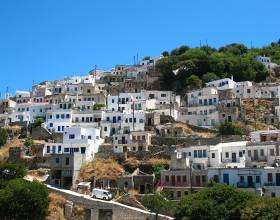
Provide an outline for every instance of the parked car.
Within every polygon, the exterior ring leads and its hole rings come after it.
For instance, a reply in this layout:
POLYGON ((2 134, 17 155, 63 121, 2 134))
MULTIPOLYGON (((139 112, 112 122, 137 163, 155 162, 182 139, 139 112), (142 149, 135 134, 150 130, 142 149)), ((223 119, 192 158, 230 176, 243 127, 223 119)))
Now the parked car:
POLYGON ((95 187, 92 191, 91 197, 94 198, 105 200, 109 201, 109 199, 110 201, 113 197, 110 191, 96 188, 95 187))

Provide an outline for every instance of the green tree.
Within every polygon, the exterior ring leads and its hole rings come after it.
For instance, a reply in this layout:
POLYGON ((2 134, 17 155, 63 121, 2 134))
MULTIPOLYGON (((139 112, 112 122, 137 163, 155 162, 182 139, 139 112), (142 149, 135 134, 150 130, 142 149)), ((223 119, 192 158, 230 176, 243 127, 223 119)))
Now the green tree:
POLYGON ((146 60, 150 60, 150 56, 146 56, 141 60, 145 61, 146 60))
POLYGON ((215 80, 218 80, 220 78, 214 73, 208 73, 204 74, 202 78, 204 84, 205 83, 215 80))
POLYGON ((162 54, 163 57, 168 57, 169 56, 169 52, 167 51, 163 51, 162 54))
POLYGON ((241 210, 241 220, 265 220, 276 219, 280 219, 280 200, 279 198, 275 198, 264 196, 266 197, 259 197, 253 201, 249 201, 245 208, 241 210))
POLYGON ((93 107, 93 110, 100 110, 104 107, 106 106, 104 105, 105 104, 95 103, 93 107))
POLYGON ((189 47, 185 45, 183 45, 178 48, 176 48, 171 51, 171 55, 174 56, 178 56, 184 54, 188 49, 189 51, 189 47))
POLYGON ((0 147, 6 144, 8 137, 8 133, 6 129, 2 128, 0 128, 0 147))
POLYGON ((34 140, 30 137, 27 137, 24 142, 24 145, 27 147, 29 147, 33 145, 34 144, 34 140))
POLYGON ((176 219, 185 219, 194 220, 198 219, 203 220, 213 220, 220 219, 229 220, 240 219, 242 209, 245 207, 248 201, 252 201, 256 198, 256 194, 238 190, 230 186, 226 185, 218 184, 214 184, 214 186, 203 189, 197 193, 186 196, 180 201, 176 209, 175 214, 176 219))
POLYGON ((243 54, 247 53, 248 49, 244 44, 233 43, 233 44, 228 45, 220 48, 219 51, 222 52, 231 54, 235 55, 239 55, 239 56, 243 54))
POLYGON ((44 220, 48 212, 48 206, 50 201, 48 195, 48 190, 45 186, 40 183, 35 181, 31 182, 21 179, 16 179, 9 181, 6 187, 0 190, 0 219, 4 219, 27 220, 44 220))
POLYGON ((164 195, 159 193, 156 193, 152 195, 144 195, 141 201, 142 204, 148 209, 156 214, 156 219, 158 219, 158 214, 168 214, 169 212, 169 216, 172 212, 172 209, 175 207, 173 202, 167 200, 164 195))
POLYGON ((35 119, 35 121, 33 125, 35 127, 40 127, 42 123, 43 123, 45 122, 45 118, 41 116, 37 116, 35 119))
POLYGON ((153 166, 153 174, 154 172, 156 182, 159 182, 160 178, 160 175, 161 171, 166 170, 166 167, 163 165, 155 165, 157 166, 153 166))
POLYGON ((243 129, 237 126, 231 122, 226 121, 223 123, 221 123, 218 130, 219 130, 219 134, 222 135, 242 135, 246 132, 243 129))
POLYGON ((200 88, 202 85, 202 81, 199 77, 195 75, 192 75, 186 79, 186 83, 188 87, 193 88, 200 88))

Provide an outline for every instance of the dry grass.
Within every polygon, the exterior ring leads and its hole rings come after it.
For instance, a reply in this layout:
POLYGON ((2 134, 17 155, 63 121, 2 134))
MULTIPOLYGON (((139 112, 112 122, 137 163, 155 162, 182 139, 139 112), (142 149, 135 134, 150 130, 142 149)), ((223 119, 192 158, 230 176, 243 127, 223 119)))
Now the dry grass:
POLYGON ((64 197, 60 195, 54 193, 50 193, 49 196, 51 200, 48 211, 49 211, 49 213, 45 220, 65 220, 64 213, 64 206, 66 201, 64 197))
POLYGON ((155 166, 165 165, 163 166, 168 165, 170 164, 170 161, 166 159, 154 158, 152 158, 144 162, 148 165, 155 166))
POLYGON ((173 124, 175 128, 180 128, 182 129, 184 134, 187 135, 196 135, 203 138, 210 138, 215 136, 215 132, 199 131, 200 132, 196 131, 194 131, 190 126, 189 128, 188 124, 181 122, 174 122, 173 124))
POLYGON ((27 174, 24 178, 31 181, 36 180, 40 182, 43 182, 45 180, 45 176, 48 174, 48 170, 46 169, 39 169, 37 170, 28 170, 27 174))
POLYGON ((256 119, 256 126, 257 130, 275 129, 276 128, 272 125, 267 124, 264 120, 263 121, 265 115, 270 114, 274 114, 275 103, 273 101, 265 99, 256 99, 255 101, 255 105, 253 99, 247 99, 242 101, 241 107, 245 112, 245 121, 246 125, 242 125, 245 126, 251 131, 255 129, 255 117, 256 119))
POLYGON ((23 145, 23 140, 17 139, 11 139, 13 140, 8 140, 6 144, 2 147, 0 149, 0 162, 6 162, 8 160, 9 154, 9 149, 12 147, 22 147, 23 145))
POLYGON ((105 179, 112 180, 116 180, 118 176, 122 174, 124 171, 121 165, 118 164, 115 160, 111 159, 105 159, 97 158, 92 161, 82 166, 81 170, 80 171, 80 180, 85 181, 91 181, 95 178, 97 180, 101 180, 105 179))
POLYGON ((79 205, 74 205, 72 215, 71 220, 84 220, 85 218, 85 208, 79 205))

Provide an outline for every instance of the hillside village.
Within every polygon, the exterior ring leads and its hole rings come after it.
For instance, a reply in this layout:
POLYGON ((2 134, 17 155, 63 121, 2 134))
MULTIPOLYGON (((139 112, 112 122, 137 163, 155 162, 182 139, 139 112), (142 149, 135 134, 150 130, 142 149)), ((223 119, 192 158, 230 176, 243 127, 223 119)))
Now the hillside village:
MULTIPOLYGON (((197 192, 205 187, 212 181, 226 184, 262 195, 280 198, 280 129, 280 81, 268 79, 260 82, 248 81, 235 81, 234 76, 211 80, 200 86, 178 92, 174 90, 164 90, 161 85, 161 73, 156 67, 157 62, 166 58, 162 55, 156 58, 148 57, 133 65, 117 65, 111 70, 94 70, 85 75, 68 77, 50 82, 45 81, 33 86, 29 91, 17 90, 15 95, 7 93, 0 101, 0 123, 2 128, 8 131, 8 142, 0 150, 1 160, 25 165, 30 170, 27 178, 36 178, 54 188, 71 190, 86 195, 94 188, 108 189, 114 194, 114 201, 142 209, 146 208, 140 203, 142 195, 166 191, 169 200, 180 200, 183 196, 197 192)), ((280 65, 273 63, 269 57, 260 54, 254 58, 269 71, 279 71, 280 65)))

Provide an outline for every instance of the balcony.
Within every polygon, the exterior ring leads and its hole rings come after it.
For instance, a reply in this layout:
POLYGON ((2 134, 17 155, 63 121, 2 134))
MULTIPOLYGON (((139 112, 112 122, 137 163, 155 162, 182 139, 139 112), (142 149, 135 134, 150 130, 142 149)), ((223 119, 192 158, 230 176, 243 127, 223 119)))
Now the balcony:
POLYGON ((128 144, 128 141, 126 140, 118 140, 118 144, 128 144))
POLYGON ((255 188, 255 183, 242 182, 238 182, 237 185, 238 188, 255 188))

